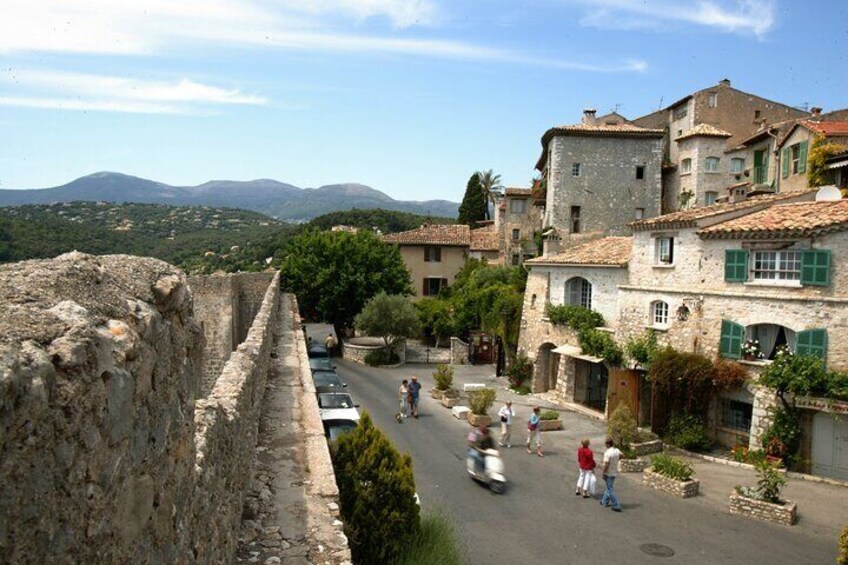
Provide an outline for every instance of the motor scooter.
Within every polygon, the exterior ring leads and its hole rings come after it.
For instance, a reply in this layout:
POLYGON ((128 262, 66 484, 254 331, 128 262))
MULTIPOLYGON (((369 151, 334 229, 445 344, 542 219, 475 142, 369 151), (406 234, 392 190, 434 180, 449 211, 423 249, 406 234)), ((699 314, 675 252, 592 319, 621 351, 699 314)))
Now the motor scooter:
POLYGON ((484 450, 484 469, 482 473, 479 473, 475 465, 475 460, 470 453, 467 456, 467 471, 471 478, 488 485, 491 491, 496 494, 501 494, 505 491, 506 483, 506 479, 504 473, 504 464, 500 454, 497 450, 491 449, 484 450))

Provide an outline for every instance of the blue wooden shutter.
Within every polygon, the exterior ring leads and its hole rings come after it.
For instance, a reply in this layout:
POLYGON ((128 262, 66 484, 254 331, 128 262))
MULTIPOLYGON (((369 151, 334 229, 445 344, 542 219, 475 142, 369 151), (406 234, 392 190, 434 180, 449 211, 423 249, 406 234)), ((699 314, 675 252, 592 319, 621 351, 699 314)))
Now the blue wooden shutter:
POLYGON ((741 325, 728 320, 722 320, 721 335, 719 349, 721 355, 725 357, 736 359, 741 358, 741 347, 744 334, 744 327, 741 325))
POLYGON ((799 152, 799 160, 798 173, 800 174, 805 173, 807 160, 808 144, 807 140, 800 143, 799 152))
POLYGON ((789 175, 790 167, 790 147, 785 147, 782 152, 781 164, 782 168, 782 177, 786 179, 789 175))
POLYGON ((830 281, 831 250, 807 250, 802 252, 801 259, 801 282, 804 285, 817 286, 828 286, 830 281))
POLYGON ((812 329, 803 331, 797 333, 796 338, 796 342, 795 353, 799 355, 816 355, 826 360, 827 348, 827 331, 824 329, 812 329))
POLYGON ((748 278, 748 250, 734 250, 725 250, 725 280, 729 282, 745 282, 748 278))

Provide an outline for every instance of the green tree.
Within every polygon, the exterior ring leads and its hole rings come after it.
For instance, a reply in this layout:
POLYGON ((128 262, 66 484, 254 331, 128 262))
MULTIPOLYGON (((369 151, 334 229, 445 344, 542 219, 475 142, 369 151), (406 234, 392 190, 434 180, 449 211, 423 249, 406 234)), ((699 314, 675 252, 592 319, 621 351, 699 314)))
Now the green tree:
POLYGON ((488 198, 481 187, 480 178, 480 174, 475 172, 469 179, 463 199, 460 205, 457 223, 462 224, 466 224, 473 227, 479 221, 487 219, 488 211, 488 198))
POLYGON ((826 159, 844 152, 848 150, 848 146, 827 142, 824 136, 819 134, 814 137, 809 154, 807 170, 808 185, 811 187, 819 187, 833 182, 826 164, 826 159))
POLYGON ((370 299, 355 319, 355 325, 356 329, 369 335, 383 338, 386 350, 390 350, 398 339, 418 336, 421 330, 417 309, 403 296, 397 295, 391 295, 381 292, 370 299))
POLYGON ((281 268, 284 289, 297 295, 302 314, 311 319, 319 319, 332 323, 338 327, 351 327, 355 316, 361 311, 368 299, 380 293, 408 295, 412 293, 409 275, 397 246, 386 245, 375 235, 367 231, 355 233, 310 231, 289 240, 281 268))
POLYGON ((381 431, 374 426, 368 412, 363 412, 359 425, 352 432, 340 436, 333 450, 333 464, 339 488, 340 513, 345 524, 344 529, 349 541, 354 562, 362 565, 395 563, 420 530, 419 508, 415 500, 415 487, 411 457, 407 454, 401 455, 381 431))
POLYGON ((422 336, 426 339, 434 341, 436 347, 440 347, 441 342, 450 338, 454 332, 450 303, 446 300, 430 298, 424 298, 414 304, 418 312, 422 330, 422 336))
POLYGON ((489 171, 477 172, 481 189, 486 200, 485 219, 490 219, 489 210, 489 204, 491 203, 493 207, 495 203, 495 196, 496 192, 501 186, 500 182, 501 176, 493 173, 493 170, 489 169, 489 171))

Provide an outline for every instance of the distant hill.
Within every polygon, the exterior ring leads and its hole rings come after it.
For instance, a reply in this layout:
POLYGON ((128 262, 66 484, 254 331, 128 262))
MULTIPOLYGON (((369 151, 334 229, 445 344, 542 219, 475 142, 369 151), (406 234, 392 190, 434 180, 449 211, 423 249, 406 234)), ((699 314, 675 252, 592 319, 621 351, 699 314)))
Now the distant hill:
POLYGON ((377 229, 384 234, 400 232, 415 229, 425 223, 434 224, 456 224, 456 218, 448 218, 419 215, 381 209, 373 209, 363 210, 355 209, 347 211, 332 212, 315 218, 308 223, 307 227, 328 230, 334 226, 341 225, 356 227, 362 229, 377 229))
POLYGON ((302 188, 269 179, 246 181, 211 181, 195 186, 173 186, 120 173, 100 172, 80 178, 62 186, 42 189, 0 190, 0 206, 9 206, 79 201, 124 203, 129 202, 165 204, 183 206, 206 206, 240 208, 263 213, 281 220, 303 222, 329 212, 356 209, 378 208, 431 216, 456 217, 459 204, 443 200, 413 201, 396 201, 384 193, 364 185, 351 183, 322 186, 318 188, 302 188))

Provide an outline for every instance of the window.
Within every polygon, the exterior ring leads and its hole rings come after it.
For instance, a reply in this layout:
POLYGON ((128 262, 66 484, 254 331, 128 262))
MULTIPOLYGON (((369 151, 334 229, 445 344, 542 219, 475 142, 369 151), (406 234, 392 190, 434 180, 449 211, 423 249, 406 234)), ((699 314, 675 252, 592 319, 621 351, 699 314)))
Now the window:
POLYGON ((640 220, 644 219, 644 215, 645 209, 643 208, 636 208, 635 211, 635 218, 636 220, 640 220))
POLYGON ((512 232, 512 240, 514 241, 518 241, 520 238, 520 229, 513 229, 512 232))
POLYGON ((732 158, 730 162, 730 171, 733 173, 742 173, 744 170, 745 162, 744 158, 732 158))
POLYGON ((705 172, 719 172, 719 163, 720 159, 716 157, 707 157, 705 161, 705 172))
POLYGON ((735 359, 739 359, 742 354, 741 349, 743 337, 745 333, 745 328, 741 325, 728 320, 722 320, 719 349, 720 354, 725 357, 735 359))
POLYGON ((690 158, 686 158, 681 161, 681 173, 684 174, 690 173, 692 168, 692 159, 690 158))
POLYGON ((636 166, 636 179, 639 180, 644 180, 645 176, 645 166, 636 166))
POLYGON ((709 107, 714 108, 718 107, 717 106, 717 93, 711 93, 709 94, 708 103, 709 107))
POLYGON ((674 237, 660 237, 656 239, 655 258, 655 264, 668 265, 673 264, 674 254, 674 237))
POLYGON ((754 120, 757 121, 761 118, 761 111, 759 110, 755 110, 754 113, 754 120))
POLYGON ((519 266, 520 264, 520 256, 518 253, 514 253, 511 258, 511 262, 512 266, 519 266))
POLYGON ((794 175, 798 173, 800 158, 800 144, 796 144, 790 147, 791 153, 791 171, 794 175))
POLYGON ((677 137, 678 137, 682 136, 683 132, 683 130, 682 129, 678 129, 677 133, 677 137))
POLYGON ((432 247, 428 246, 424 248, 424 258, 425 262, 441 262, 441 247, 432 247))
POLYGON ((712 191, 707 191, 704 195, 704 205, 709 206, 715 204, 719 193, 712 191))
POLYGON ((753 280, 800 280, 801 268, 801 251, 787 251, 753 251, 753 280))
POLYGON ((447 278, 428 277, 423 278, 423 283, 422 296, 437 296, 442 289, 447 287, 447 278))
POLYGON ((566 287, 566 298, 569 304, 574 305, 581 306, 588 309, 592 308, 592 286, 589 281, 581 277, 576 277, 568 280, 566 287))
POLYGON ((673 111, 673 119, 676 120, 680 119, 688 115, 688 105, 682 105, 677 107, 673 111))
POLYGON ((579 163, 573 163, 572 166, 572 176, 575 177, 580 177, 581 175, 581 164, 579 163))
POLYGON ((580 233, 580 227, 581 229, 580 220, 581 206, 571 206, 570 217, 571 233, 580 233))
POLYGON ((667 303, 663 301, 657 301, 652 304, 651 311, 652 325, 659 327, 666 327, 668 324, 668 317, 669 307, 667 303))
POLYGON ((721 427, 727 428, 746 433, 750 433, 752 421, 753 408, 752 404, 726 398, 720 398, 721 420, 721 427))
POLYGON ((761 355, 755 358, 773 360, 779 350, 789 348, 787 349, 794 350, 797 340, 796 333, 789 328, 776 324, 764 323, 747 326, 745 330, 745 336, 746 340, 754 341, 758 344, 761 355))
POLYGON ((510 212, 514 214, 521 214, 525 213, 526 209, 527 199, 515 199, 510 201, 510 212))

